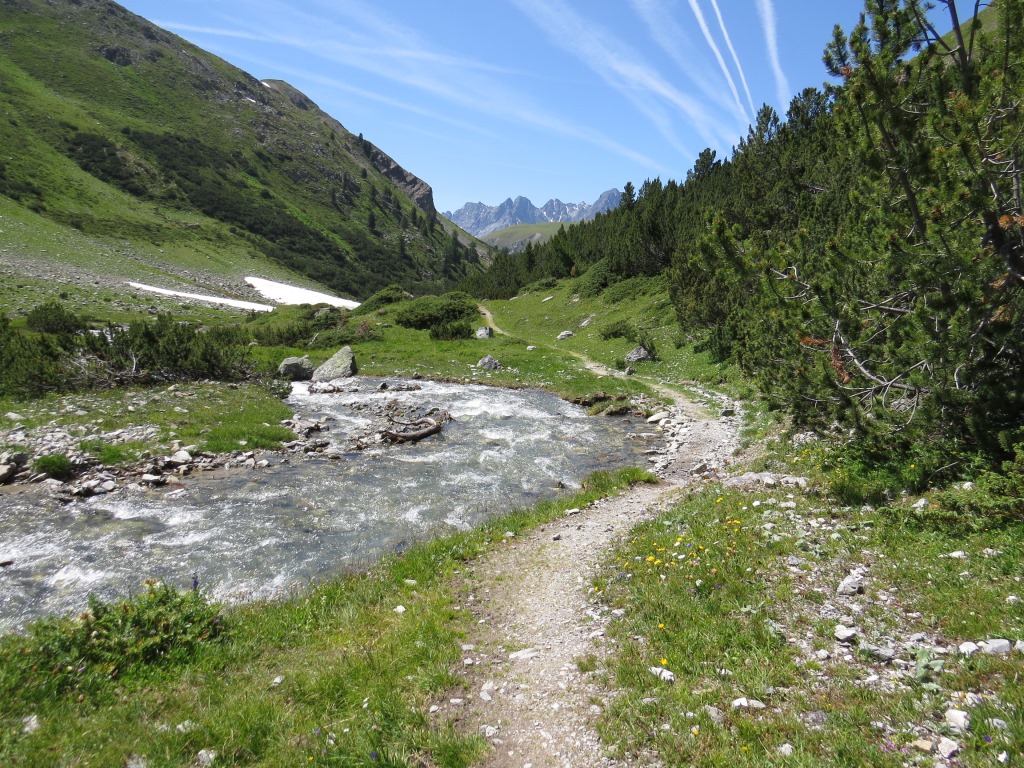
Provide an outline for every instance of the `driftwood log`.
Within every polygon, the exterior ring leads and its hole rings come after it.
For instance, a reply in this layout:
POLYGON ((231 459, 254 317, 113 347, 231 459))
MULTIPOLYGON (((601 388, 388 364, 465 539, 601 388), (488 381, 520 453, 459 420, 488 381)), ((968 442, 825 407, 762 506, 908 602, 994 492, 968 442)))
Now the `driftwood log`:
POLYGON ((441 431, 445 423, 454 420, 446 410, 437 419, 428 417, 423 418, 410 422, 403 422, 392 418, 388 420, 393 424, 407 428, 400 431, 390 430, 385 430, 380 434, 384 440, 394 443, 414 442, 441 431))

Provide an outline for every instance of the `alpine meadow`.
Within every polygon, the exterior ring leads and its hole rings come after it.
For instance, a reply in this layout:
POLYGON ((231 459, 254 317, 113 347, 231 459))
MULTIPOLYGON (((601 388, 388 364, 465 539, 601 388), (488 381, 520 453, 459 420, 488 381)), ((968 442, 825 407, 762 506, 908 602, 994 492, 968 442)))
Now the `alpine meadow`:
POLYGON ((27 767, 999 766, 1024 762, 1024 0, 866 0, 856 22, 820 41, 822 86, 788 90, 774 39, 786 0, 631 2, 589 9, 574 0, 436 8, 440 37, 425 28, 422 6, 312 0, 256 3, 239 15, 235 0, 167 5, 179 22, 151 21, 110 0, 0 1, 0 764, 27 767), (655 172, 606 181, 595 204, 533 206, 521 189, 500 205, 465 204, 398 164, 410 161, 349 128, 375 110, 435 162, 454 143, 478 178, 536 169, 538 184, 597 161, 598 148, 655 172), (581 111, 578 125, 554 115, 532 87, 558 93, 603 80, 668 135, 659 97, 696 121, 739 120, 728 153, 702 133, 679 166, 684 178, 661 178, 637 126, 627 145, 581 111), (505 19, 492 41, 591 56, 593 70, 484 60, 467 19, 505 19), (675 75, 700 78, 708 108, 608 42, 642 26, 671 51, 675 75), (740 64, 761 32, 785 111, 755 106, 740 64), (335 62, 338 72, 259 61, 276 75, 256 79, 232 62, 259 60, 258 44, 335 62), (719 94, 678 13, 700 30, 725 74, 719 94), (563 170, 534 146, 536 128, 572 144, 563 170), (219 41, 218 57, 169 30, 219 41), (333 116, 327 92, 361 106, 333 116))

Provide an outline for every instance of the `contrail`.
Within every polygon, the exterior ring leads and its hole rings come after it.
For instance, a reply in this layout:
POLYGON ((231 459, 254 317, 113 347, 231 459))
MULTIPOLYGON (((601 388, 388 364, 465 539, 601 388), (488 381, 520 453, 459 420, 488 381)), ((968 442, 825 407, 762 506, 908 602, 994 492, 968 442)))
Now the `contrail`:
MULTIPOLYGON (((756 110, 753 104, 752 98, 744 72, 732 43, 724 22, 717 0, 710 0, 712 6, 715 12, 721 30, 736 67, 744 89, 752 115, 756 114, 756 110)), ((735 88, 733 88, 734 93, 735 95, 735 88)))
MULTIPOLYGON (((697 0, 687 0, 695 16, 706 41, 711 49, 727 81, 735 101, 740 110, 744 111, 735 83, 719 49, 711 34, 697 0)), ((751 103, 751 114, 754 110, 751 103)), ((742 69, 740 73, 742 78, 742 69)))
POLYGON ((757 8, 762 20, 770 62, 776 79, 777 97, 781 108, 787 108, 791 98, 790 93, 790 87, 779 61, 775 12, 771 0, 756 0, 757 8))

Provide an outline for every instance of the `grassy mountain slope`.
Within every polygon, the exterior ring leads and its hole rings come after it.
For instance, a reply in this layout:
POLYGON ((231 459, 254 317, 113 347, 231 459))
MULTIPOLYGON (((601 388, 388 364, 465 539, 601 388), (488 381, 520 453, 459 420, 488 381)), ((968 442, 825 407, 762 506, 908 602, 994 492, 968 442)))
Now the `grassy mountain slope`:
MULTIPOLYGON (((86 269, 86 275, 162 279, 164 287, 197 286, 245 294, 241 276, 254 273, 301 282, 315 281, 359 299, 392 282, 417 292, 440 290, 487 258, 487 247, 448 227, 435 213, 430 188, 360 136, 354 136, 295 89, 279 81, 262 82, 106 0, 55 1, 19 0, 0 6, 0 77, 4 83, 0 121, 0 146, 18 149, 0 156, 0 262, 17 268, 59 263, 86 269), (64 245, 39 253, 37 229, 46 229, 64 245)), ((27 276, 50 282, 44 272, 28 269, 27 276)))
POLYGON ((512 252, 522 250, 529 242, 538 245, 544 243, 551 239, 565 224, 561 222, 546 222, 542 223, 515 225, 492 233, 482 238, 485 242, 499 249, 507 249, 512 252))

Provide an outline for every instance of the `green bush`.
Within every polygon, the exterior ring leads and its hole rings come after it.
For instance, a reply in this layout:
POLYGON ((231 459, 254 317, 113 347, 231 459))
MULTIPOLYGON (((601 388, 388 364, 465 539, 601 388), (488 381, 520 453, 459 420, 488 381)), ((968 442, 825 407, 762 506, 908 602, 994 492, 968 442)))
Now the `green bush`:
POLYGON ((636 328, 628 320, 620 319, 604 325, 598 331, 601 338, 605 340, 609 340, 615 338, 623 338, 631 341, 635 341, 637 332, 636 328))
POLYGON ((171 666, 187 662, 202 644, 217 640, 222 634, 224 627, 220 606, 209 602, 197 590, 181 592, 167 585, 150 580, 145 593, 131 599, 108 603, 90 595, 87 610, 77 618, 47 618, 30 625, 26 638, 12 638, 0 646, 0 692, 5 700, 30 700, 82 690, 96 690, 116 679, 149 666, 171 666))
POLYGON ((933 499, 937 504, 938 511, 930 510, 922 513, 941 520, 944 524, 973 529, 982 529, 995 525, 1018 524, 1024 521, 1024 443, 1015 445, 1015 458, 1002 464, 1002 473, 983 469, 969 487, 959 483, 935 495, 933 499))
POLYGON ((435 326, 476 317, 479 313, 476 302, 467 294, 460 292, 453 292, 438 296, 423 296, 409 302, 395 313, 395 321, 401 326, 412 329, 427 330, 435 326))
POLYGON ((33 470, 46 474, 48 477, 60 480, 66 480, 73 476, 74 470, 73 464, 67 456, 61 452, 57 454, 51 454, 42 456, 35 461, 33 465, 33 470))
POLYGON ((472 325, 467 321, 458 321, 438 324, 430 328, 430 339, 438 341, 463 340, 472 338, 474 331, 472 325))
POLYGON ((68 310, 59 301, 49 301, 34 308, 26 315, 26 324, 29 329, 40 332, 55 334, 70 334, 85 329, 85 323, 77 316, 68 310))
POLYGON ((355 315, 368 314, 373 312, 386 306, 408 300, 411 296, 404 289, 397 285, 392 284, 372 295, 358 307, 351 312, 355 315))
POLYGON ((598 261, 589 267, 579 280, 577 285, 578 293, 583 297, 593 297, 599 295, 614 279, 608 260, 606 258, 598 261))

